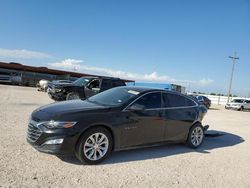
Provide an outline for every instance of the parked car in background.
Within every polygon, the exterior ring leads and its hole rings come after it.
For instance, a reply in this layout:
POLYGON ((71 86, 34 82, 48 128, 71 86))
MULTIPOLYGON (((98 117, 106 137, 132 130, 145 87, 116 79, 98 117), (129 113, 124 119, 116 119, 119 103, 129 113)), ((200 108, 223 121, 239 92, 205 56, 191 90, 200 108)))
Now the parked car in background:
POLYGON ((126 86, 125 81, 122 80, 118 78, 108 77, 82 77, 71 83, 54 83, 50 84, 48 92, 48 94, 53 100, 58 101, 68 100, 81 99, 85 99, 108 89, 119 86, 126 86))
POLYGON ((48 90, 50 90, 51 89, 53 84, 67 83, 73 83, 73 81, 69 80, 53 80, 53 81, 48 83, 48 90))
POLYGON ((134 148, 164 144, 169 143, 184 143, 193 148, 197 148, 202 144, 204 137, 204 133, 208 128, 208 126, 203 127, 201 122, 207 111, 205 107, 186 95, 160 89, 151 89, 140 87, 127 87, 119 87, 110 89, 84 100, 73 100, 50 104, 39 108, 32 113, 30 119, 27 132, 27 141, 35 148, 40 151, 55 154, 75 154, 78 159, 83 163, 96 164, 107 158, 112 151, 116 151, 134 148))
POLYGON ((249 110, 250 108, 250 100, 239 99, 235 99, 225 105, 226 110, 227 109, 242 110, 246 109, 249 110))
POLYGON ((199 96, 196 96, 197 101, 204 105, 204 107, 205 105, 207 109, 209 109, 211 105, 211 100, 204 96, 203 96, 197 95, 199 96))

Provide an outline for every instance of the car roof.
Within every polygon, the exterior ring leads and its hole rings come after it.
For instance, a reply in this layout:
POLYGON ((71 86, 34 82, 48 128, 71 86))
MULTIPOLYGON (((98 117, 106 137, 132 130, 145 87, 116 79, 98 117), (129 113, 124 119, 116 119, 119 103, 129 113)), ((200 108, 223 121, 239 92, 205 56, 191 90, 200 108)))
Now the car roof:
POLYGON ((81 78, 91 78, 95 79, 93 78, 107 79, 118 80, 122 80, 122 79, 114 77, 102 76, 84 76, 81 78))
POLYGON ((120 86, 120 88, 125 88, 127 89, 136 91, 141 93, 148 92, 159 91, 166 92, 170 93, 183 95, 182 93, 174 91, 171 91, 163 89, 149 87, 135 86, 120 86))

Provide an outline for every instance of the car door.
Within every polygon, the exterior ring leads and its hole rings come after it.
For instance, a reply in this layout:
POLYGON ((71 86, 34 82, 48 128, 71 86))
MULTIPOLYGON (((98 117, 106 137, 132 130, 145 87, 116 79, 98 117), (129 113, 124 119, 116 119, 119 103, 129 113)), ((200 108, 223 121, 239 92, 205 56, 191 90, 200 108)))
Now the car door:
POLYGON ((144 95, 134 102, 127 108, 122 112, 123 117, 126 119, 123 125, 120 142, 122 147, 126 147, 142 145, 162 141, 164 138, 165 127, 162 106, 161 92, 155 92, 149 93, 144 95))
POLYGON ((245 100, 245 103, 244 108, 246 109, 250 109, 250 100, 245 100))
POLYGON ((186 138, 187 135, 189 131, 189 129, 195 120, 197 119, 198 115, 197 103, 190 99, 182 95, 173 93, 165 93, 165 91, 162 95, 164 107, 164 111, 166 127, 165 140, 170 141, 178 141, 186 138))
POLYGON ((85 88, 85 94, 86 98, 88 98, 100 92, 100 79, 93 79, 93 80, 89 82, 85 88))

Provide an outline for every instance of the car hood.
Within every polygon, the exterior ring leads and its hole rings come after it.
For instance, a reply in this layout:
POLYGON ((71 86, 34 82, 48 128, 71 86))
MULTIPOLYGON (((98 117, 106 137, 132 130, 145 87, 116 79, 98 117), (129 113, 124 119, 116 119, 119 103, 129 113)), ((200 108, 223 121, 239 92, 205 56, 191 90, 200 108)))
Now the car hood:
POLYGON ((52 87, 58 88, 61 87, 65 87, 76 86, 72 83, 52 83, 52 85, 51 83, 52 87))
POLYGON ((71 100, 69 101, 57 102, 47 105, 41 107, 35 110, 32 114, 32 119, 36 121, 47 120, 53 118, 51 117, 63 116, 63 115, 86 112, 87 113, 93 113, 103 111, 109 109, 110 107, 99 105, 95 103, 90 102, 86 100, 71 100))

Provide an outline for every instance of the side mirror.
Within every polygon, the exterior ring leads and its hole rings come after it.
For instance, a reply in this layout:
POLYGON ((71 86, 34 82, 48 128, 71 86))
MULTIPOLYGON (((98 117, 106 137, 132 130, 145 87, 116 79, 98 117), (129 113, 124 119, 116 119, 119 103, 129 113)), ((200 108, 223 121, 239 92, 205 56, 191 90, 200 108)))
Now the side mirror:
POLYGON ((136 104, 134 104, 128 108, 128 110, 133 111, 141 111, 145 110, 145 107, 142 105, 136 104))

